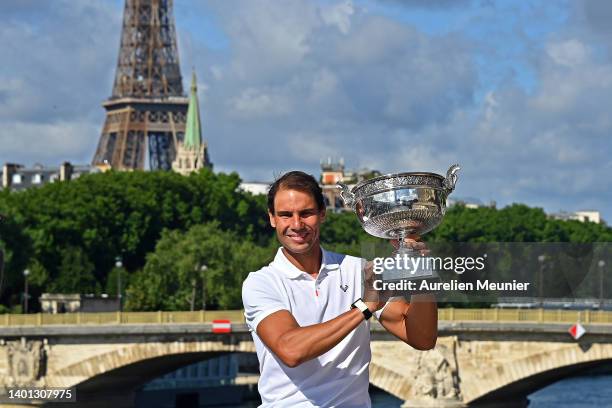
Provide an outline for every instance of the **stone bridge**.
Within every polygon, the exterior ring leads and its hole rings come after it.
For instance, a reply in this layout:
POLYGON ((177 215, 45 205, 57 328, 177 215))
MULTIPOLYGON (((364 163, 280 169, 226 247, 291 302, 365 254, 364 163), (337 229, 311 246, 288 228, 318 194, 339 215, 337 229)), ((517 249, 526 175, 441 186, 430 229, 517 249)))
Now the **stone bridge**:
MULTIPOLYGON (((372 325, 372 362, 370 372, 371 383, 405 401, 405 407, 524 406, 528 394, 561 378, 589 367, 612 361, 612 317, 604 312, 595 315, 573 312, 556 312, 556 321, 539 314, 530 315, 532 322, 518 315, 514 321, 503 321, 489 310, 466 312, 440 310, 438 345, 432 351, 418 351, 396 340, 376 323, 372 325), (568 333, 568 328, 579 318, 588 332, 576 342, 568 333), (472 320, 457 319, 461 313, 472 320)), ((117 316, 117 322, 65 324, 45 324, 44 317, 37 316, 38 324, 21 325, 0 323, 0 384, 4 387, 75 387, 77 400, 73 407, 131 407, 136 388, 152 379, 186 365, 224 353, 253 353, 255 349, 244 323, 232 324, 232 334, 212 334, 211 324, 200 314, 201 323, 178 322, 157 313, 160 323, 135 323, 126 313, 117 316)), ((89 315, 79 318, 84 320, 93 318, 89 315)), ((12 406, 5 401, 4 407, 12 406)))

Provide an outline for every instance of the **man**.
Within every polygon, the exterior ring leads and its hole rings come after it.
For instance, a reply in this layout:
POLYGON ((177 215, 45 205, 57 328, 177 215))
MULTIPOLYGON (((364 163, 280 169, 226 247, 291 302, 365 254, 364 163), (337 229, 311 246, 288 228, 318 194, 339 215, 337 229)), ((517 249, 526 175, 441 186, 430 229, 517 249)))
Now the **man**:
MULTIPOLYGON (((362 279, 363 259, 332 253, 320 248, 320 225, 325 219, 325 207, 321 188, 313 177, 302 172, 292 171, 282 176, 271 186, 268 197, 269 220, 281 245, 274 260, 270 265, 250 274, 244 282, 242 292, 246 321, 252 333, 260 365, 259 391, 262 399, 262 407, 367 407, 371 405, 368 392, 369 378, 368 370, 371 357, 369 318, 374 314, 386 330, 413 347, 423 350, 434 348, 437 336, 437 307, 434 299, 428 295, 419 295, 421 301, 408 304, 404 300, 384 303, 368 295, 366 302, 361 299, 365 284, 362 279)), ((423 249, 423 244, 409 239, 410 246, 423 249)))

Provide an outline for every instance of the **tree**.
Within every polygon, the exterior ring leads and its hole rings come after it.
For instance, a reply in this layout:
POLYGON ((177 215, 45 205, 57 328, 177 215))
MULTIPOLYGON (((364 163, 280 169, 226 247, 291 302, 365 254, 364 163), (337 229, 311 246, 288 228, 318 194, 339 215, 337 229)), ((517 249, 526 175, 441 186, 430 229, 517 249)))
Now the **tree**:
POLYGON ((148 253, 152 252, 164 229, 184 230, 207 221, 218 220, 222 228, 234 230, 246 239, 266 243, 270 233, 265 224, 265 200, 239 190, 240 179, 237 174, 217 174, 205 169, 186 177, 170 172, 111 172, 87 175, 71 181, 51 183, 38 188, 20 192, 0 191, 0 213, 7 215, 5 222, 0 223, 0 245, 5 251, 6 264, 4 284, 0 286, 0 299, 6 303, 16 303, 23 283, 22 270, 36 260, 48 273, 50 283, 60 278, 60 266, 63 261, 63 249, 67 247, 78 248, 94 266, 93 273, 96 285, 105 286, 116 256, 121 256, 127 271, 133 271, 143 267, 148 253))
POLYGON ((257 270, 272 260, 274 248, 257 246, 234 232, 220 229, 218 221, 195 226, 185 233, 167 230, 163 232, 154 252, 148 255, 144 269, 135 274, 127 291, 126 309, 131 310, 189 310, 194 303, 198 305, 197 310, 202 308, 201 300, 206 299, 206 308, 241 308, 241 284, 249 272, 257 270))
POLYGON ((93 274, 94 266, 83 251, 77 247, 67 247, 61 251, 61 262, 58 277, 49 286, 50 291, 56 293, 90 293, 99 292, 100 288, 93 274))

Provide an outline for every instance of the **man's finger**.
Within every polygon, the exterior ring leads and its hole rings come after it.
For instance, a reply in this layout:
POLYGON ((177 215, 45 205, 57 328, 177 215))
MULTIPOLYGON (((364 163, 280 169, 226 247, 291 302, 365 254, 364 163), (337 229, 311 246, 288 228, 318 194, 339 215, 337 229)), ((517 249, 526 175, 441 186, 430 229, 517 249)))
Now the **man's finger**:
MULTIPOLYGON (((412 246, 413 244, 422 243, 422 242, 418 236, 412 236, 404 238, 404 243, 408 246, 412 246)), ((399 240, 397 239, 393 239, 389 242, 397 249, 399 246, 399 240)))

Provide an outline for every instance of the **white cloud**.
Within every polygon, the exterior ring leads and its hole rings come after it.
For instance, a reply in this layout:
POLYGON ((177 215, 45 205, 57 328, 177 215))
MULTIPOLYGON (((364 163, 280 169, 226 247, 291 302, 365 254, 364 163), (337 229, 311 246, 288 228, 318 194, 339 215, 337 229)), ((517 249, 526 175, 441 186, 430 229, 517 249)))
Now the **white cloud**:
POLYGON ((348 0, 341 3, 321 8, 321 14, 323 21, 327 24, 336 26, 342 34, 348 34, 351 27, 351 17, 356 12, 352 1, 348 0))
POLYGON ((14 122, 5 124, 3 130, 0 134, 0 144, 3 155, 11 159, 6 161, 23 163, 42 162, 46 164, 55 165, 62 161, 69 160, 75 161, 91 155, 97 144, 97 137, 99 136, 100 126, 84 121, 67 121, 63 120, 55 123, 14 122))
POLYGON ((339 80, 336 74, 326 68, 323 68, 314 74, 311 87, 310 97, 313 102, 319 101, 334 95, 333 94, 338 91, 337 90, 339 80))
POLYGON ((289 113, 291 110, 291 101, 283 95, 273 90, 269 91, 265 91, 253 88, 247 88, 237 97, 230 100, 230 114, 235 114, 243 118, 264 117, 272 117, 289 113))
POLYGON ((564 41, 550 43, 547 48, 548 55, 558 64, 570 67, 576 67, 588 61, 590 57, 590 51, 587 46, 577 39, 571 39, 564 41))
MULTIPOLYGON (((363 9, 363 2, 291 0, 234 3, 221 1, 189 4, 175 2, 175 8, 189 7, 189 13, 212 13, 227 38, 228 49, 210 49, 201 38, 178 20, 179 32, 186 31, 187 51, 181 54, 183 70, 193 63, 203 74, 200 85, 204 129, 216 170, 238 170, 247 179, 271 180, 273 173, 299 167, 315 174, 320 158, 344 156, 348 167, 370 166, 385 172, 416 170, 443 172, 455 161, 463 165, 456 195, 498 200, 502 204, 515 201, 545 206, 550 210, 596 207, 612 214, 612 182, 604 176, 612 169, 611 148, 612 62, 604 47, 609 41, 604 25, 592 23, 595 13, 566 25, 542 39, 511 38, 513 42, 530 49, 515 59, 532 69, 535 84, 527 93, 512 76, 483 87, 481 64, 490 69, 500 54, 488 55, 490 41, 457 31, 447 35, 423 33, 408 23, 363 9)), ((0 161, 22 160, 58 162, 76 156, 91 160, 105 113, 98 104, 111 93, 122 10, 105 2, 76 2, 60 0, 43 9, 30 3, 39 21, 0 17, 0 52, 7 57, 0 71, 0 161)), ((437 0, 439 13, 451 3, 437 0)), ((411 0, 411 6, 425 4, 411 0)))
POLYGON ((111 92, 113 69, 116 59, 121 17, 111 3, 99 2, 59 0, 55 2, 39 2, 23 4, 23 8, 10 10, 0 18, 0 52, 3 56, 3 65, 0 71, 0 136, 2 143, 0 150, 0 162, 19 161, 25 164, 40 162, 55 164, 68 159, 81 162, 90 161, 97 143, 105 112, 100 104, 111 92))

